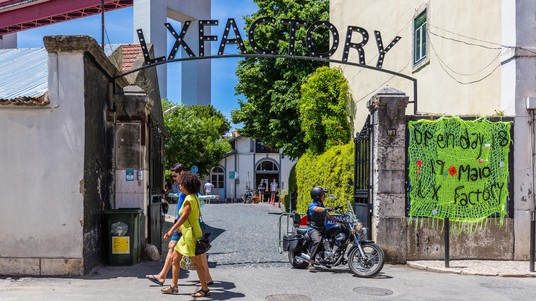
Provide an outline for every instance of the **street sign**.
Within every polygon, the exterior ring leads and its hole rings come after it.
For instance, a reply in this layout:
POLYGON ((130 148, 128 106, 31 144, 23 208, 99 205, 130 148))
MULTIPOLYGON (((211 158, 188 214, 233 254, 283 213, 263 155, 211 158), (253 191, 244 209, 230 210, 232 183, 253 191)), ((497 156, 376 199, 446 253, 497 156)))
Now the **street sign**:
POLYGON ((229 171, 229 175, 228 178, 232 180, 234 180, 238 179, 238 173, 235 171, 229 171))
POLYGON ((198 167, 195 165, 193 165, 190 170, 190 172, 195 173, 199 172, 198 171, 198 167))

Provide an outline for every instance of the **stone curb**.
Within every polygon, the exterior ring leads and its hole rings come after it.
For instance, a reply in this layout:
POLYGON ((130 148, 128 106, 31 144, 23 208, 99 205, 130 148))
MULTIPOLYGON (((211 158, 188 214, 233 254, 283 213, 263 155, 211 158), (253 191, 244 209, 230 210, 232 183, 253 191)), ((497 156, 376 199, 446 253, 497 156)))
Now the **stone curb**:
MULTIPOLYGON (((456 268, 450 268, 434 266, 433 264, 428 264, 420 262, 406 262, 406 265, 411 268, 440 273, 447 273, 464 275, 485 276, 505 277, 524 278, 536 278, 536 273, 526 272, 486 272, 482 271, 486 267, 480 267, 478 271, 470 268, 462 268, 464 269, 456 268)), ((437 265, 437 262, 434 263, 437 265)))

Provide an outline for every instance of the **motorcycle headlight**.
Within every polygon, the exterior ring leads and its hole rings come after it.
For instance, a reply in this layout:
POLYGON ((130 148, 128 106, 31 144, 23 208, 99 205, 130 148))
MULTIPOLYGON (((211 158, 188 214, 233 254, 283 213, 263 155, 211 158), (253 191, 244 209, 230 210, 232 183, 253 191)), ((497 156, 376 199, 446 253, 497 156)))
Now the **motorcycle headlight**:
POLYGON ((354 224, 354 228, 353 233, 356 234, 360 232, 363 228, 363 224, 360 222, 358 222, 354 224))
POLYGON ((369 229, 366 227, 362 227, 361 232, 362 232, 361 235, 361 241, 363 241, 367 238, 368 232, 369 229))

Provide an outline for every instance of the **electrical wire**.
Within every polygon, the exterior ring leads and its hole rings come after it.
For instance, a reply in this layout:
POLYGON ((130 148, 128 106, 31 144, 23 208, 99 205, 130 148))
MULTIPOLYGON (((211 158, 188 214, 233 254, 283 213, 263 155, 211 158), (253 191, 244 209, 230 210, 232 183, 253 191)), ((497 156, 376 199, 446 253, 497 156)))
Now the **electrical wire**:
POLYGON ((498 53, 486 66, 479 70, 473 73, 463 73, 456 71, 447 65, 441 57, 433 45, 431 37, 428 34, 428 38, 432 47, 432 49, 440 62, 443 63, 443 67, 444 66, 452 72, 459 75, 466 76, 473 76, 483 71, 493 64, 493 62, 500 58, 501 55, 504 49, 505 48, 493 48, 496 49, 502 49, 498 53))
POLYGON ((487 49, 501 49, 504 47, 493 47, 487 46, 480 44, 471 43, 456 39, 440 35, 430 30, 427 32, 433 35, 444 39, 449 40, 456 42, 462 43, 470 46, 474 46, 481 47, 487 49))
MULTIPOLYGON (((398 36, 413 20, 413 16, 407 23, 401 27, 399 31, 394 35, 398 36)), ((372 58, 365 64, 370 65, 370 63, 378 57, 378 53, 372 57, 372 58)), ((356 73, 349 81, 353 80, 353 79, 363 71, 363 69, 361 69, 356 72, 356 73)), ((422 4, 421 5, 422 7, 422 4)))
POLYGON ((430 43, 432 50, 436 56, 438 60, 440 66, 445 73, 454 80, 460 84, 465 85, 473 84, 482 81, 493 74, 501 65, 500 63, 490 72, 484 76, 479 79, 471 81, 465 82, 459 80, 454 77, 446 68, 446 64, 441 58, 438 54, 431 40, 430 39, 430 43))
POLYGON ((111 52, 113 52, 113 48, 112 48, 110 39, 107 32, 106 28, 104 28, 105 35, 108 42, 108 47, 109 47, 111 52))
MULTIPOLYGON (((430 23, 428 23, 429 28, 435 28, 444 31, 453 35, 480 42, 496 46, 504 47, 500 43, 492 42, 475 38, 464 35, 450 31, 434 25, 430 23)), ((469 45, 479 46, 484 47, 492 47, 480 44, 464 42, 459 40, 453 39, 454 41, 466 43, 469 45)), ((441 37, 446 37, 438 34, 437 35, 441 37)))
MULTIPOLYGON (((392 75, 386 80, 382 83, 376 88, 372 90, 368 93, 363 96, 363 97, 356 101, 356 104, 359 103, 365 99, 366 99, 371 95, 383 87, 395 77, 395 75, 392 75)), ((401 73, 405 69, 408 67, 409 63, 408 61, 408 63, 397 73, 401 73)))
POLYGON ((498 49, 503 48, 514 49, 518 49, 526 51, 531 53, 536 54, 536 51, 519 46, 514 46, 504 45, 500 43, 492 42, 487 41, 471 37, 456 33, 428 23, 429 27, 438 29, 460 37, 492 45, 499 47, 493 47, 480 44, 472 43, 463 41, 456 39, 450 38, 436 33, 430 32, 433 34, 445 39, 448 39, 457 42, 463 43, 468 45, 486 48, 491 49, 498 49))

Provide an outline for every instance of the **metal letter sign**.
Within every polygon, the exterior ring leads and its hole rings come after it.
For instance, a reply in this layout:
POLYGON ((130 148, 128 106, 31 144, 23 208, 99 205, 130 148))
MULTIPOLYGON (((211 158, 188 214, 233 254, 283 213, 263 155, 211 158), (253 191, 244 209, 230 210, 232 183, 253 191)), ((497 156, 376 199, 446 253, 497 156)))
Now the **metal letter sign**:
MULTIPOLYGON (((325 21, 318 21, 311 24, 308 28, 305 43, 309 57, 329 59, 336 51, 340 42, 338 30, 332 23, 325 21), (325 27, 330 31, 332 38, 332 44, 328 52, 322 53, 315 50, 312 38, 314 32, 321 27, 325 27)), ((348 26, 345 41, 344 51, 342 57, 342 61, 347 62, 350 48, 356 49, 359 56, 359 64, 365 65, 365 52, 363 48, 369 39, 369 35, 367 31, 360 27, 352 26, 348 26), (352 35, 355 31, 362 36, 362 41, 358 43, 351 43, 352 35)), ((236 44, 242 54, 246 54, 247 50, 244 43, 235 21, 233 18, 228 18, 225 29, 222 35, 218 52, 218 56, 223 56, 226 44, 236 44), (234 38, 229 37, 231 30, 234 34, 234 38)), ((166 28, 168 29, 176 40, 167 59, 174 60, 179 47, 183 47, 189 57, 196 57, 190 46, 185 42, 184 38, 192 21, 185 21, 179 35, 169 23, 165 23, 166 28)), ((218 20, 199 20, 198 41, 198 57, 205 57, 205 42, 213 42, 218 40, 218 37, 213 35, 205 35, 205 27, 219 25, 218 20)), ((249 39, 253 52, 260 54, 269 54, 274 55, 276 49, 263 49, 256 42, 254 36, 255 30, 261 25, 267 23, 275 24, 277 22, 274 18, 264 17, 253 22, 249 29, 249 39)), ((289 41, 289 45, 288 54, 291 56, 295 55, 294 49, 296 32, 297 26, 306 26, 308 25, 304 20, 282 19, 278 22, 284 25, 288 25, 289 41)), ((397 36, 392 40, 388 46, 384 48, 380 31, 374 31, 375 35, 375 39, 378 49, 378 59, 376 67, 380 69, 385 59, 386 53, 402 38, 397 36)), ((138 28, 137 33, 144 56, 146 65, 149 65, 166 61, 165 56, 151 59, 142 30, 138 28)))
POLYGON ((163 56, 151 58, 142 29, 136 29, 144 57, 145 65, 114 76, 114 92, 116 79, 141 70, 170 62, 179 62, 191 60, 222 58, 250 57, 265 58, 280 58, 318 61, 348 65, 373 70, 403 78, 413 82, 413 101, 408 102, 414 104, 414 114, 417 114, 417 80, 405 74, 389 70, 382 69, 386 55, 397 43, 402 37, 396 36, 385 48, 380 31, 374 31, 375 40, 378 51, 378 58, 375 66, 366 66, 364 46, 369 42, 369 34, 366 29, 356 26, 347 26, 345 36, 340 36, 336 27, 328 21, 316 21, 309 25, 305 20, 283 19, 278 21, 274 18, 264 17, 253 22, 248 30, 249 52, 246 46, 234 18, 228 18, 220 41, 219 48, 216 55, 209 54, 205 55, 205 43, 217 42, 219 37, 212 35, 205 35, 206 27, 219 25, 218 20, 198 20, 197 45, 188 45, 184 38, 190 27, 191 21, 185 21, 181 29, 177 31, 168 23, 164 24, 175 40, 174 44, 167 58, 163 56), (270 49, 262 48, 255 40, 255 31, 261 26, 268 26, 277 24, 288 25, 285 30, 288 35, 288 55, 277 53, 275 48, 270 49), (330 32, 329 51, 321 52, 316 49, 313 40, 314 32, 323 26, 330 32), (306 54, 295 54, 296 32, 298 28, 308 26, 305 39, 306 54), (344 42, 344 48, 340 61, 330 58, 336 53, 342 38, 344 42), (239 54, 225 54, 225 47, 229 44, 235 44, 239 50, 239 54), (357 62, 349 62, 348 60, 351 49, 357 50, 357 62), (186 57, 175 58, 180 47, 186 52, 186 57), (361 39, 358 43, 352 41, 356 35, 360 35, 361 39), (197 57, 191 46, 197 46, 197 57))

